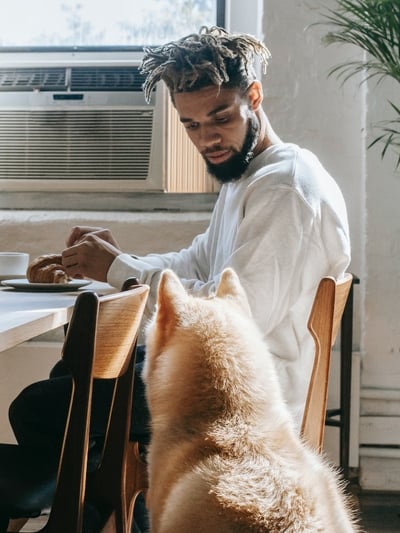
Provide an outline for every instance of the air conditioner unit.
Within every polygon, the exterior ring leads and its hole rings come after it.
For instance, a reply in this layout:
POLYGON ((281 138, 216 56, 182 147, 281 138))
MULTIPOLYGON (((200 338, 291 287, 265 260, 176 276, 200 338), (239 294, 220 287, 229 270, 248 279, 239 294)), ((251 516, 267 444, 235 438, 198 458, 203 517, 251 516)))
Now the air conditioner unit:
POLYGON ((162 83, 152 93, 150 105, 145 102, 142 88, 143 76, 140 72, 139 63, 119 65, 115 63, 106 65, 102 64, 34 65, 0 68, 0 191, 138 191, 207 192, 215 191, 213 182, 206 173, 204 162, 188 138, 162 83))

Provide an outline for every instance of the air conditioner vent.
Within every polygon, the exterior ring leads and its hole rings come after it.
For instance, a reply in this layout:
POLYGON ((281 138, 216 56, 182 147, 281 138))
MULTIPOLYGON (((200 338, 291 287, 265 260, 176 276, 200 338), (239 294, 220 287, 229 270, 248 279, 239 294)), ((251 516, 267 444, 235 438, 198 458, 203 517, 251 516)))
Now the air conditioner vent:
POLYGON ((55 68, 16 68, 10 69, 4 68, 0 68, 0 91, 29 91, 36 90, 45 91, 66 90, 66 69, 59 67, 55 68))
POLYGON ((215 192, 213 181, 207 174, 203 159, 191 142, 170 99, 165 84, 157 84, 149 104, 145 101, 142 86, 143 78, 139 71, 139 63, 93 63, 81 61, 63 65, 51 63, 47 70, 42 63, 35 69, 18 67, 6 72, 4 64, 0 71, 0 118, 0 191, 55 192, 106 192, 119 195, 130 191, 185 192, 215 192), (66 82, 65 90, 34 90, 38 79, 45 85, 66 82), (23 79, 26 90, 16 89, 17 84, 22 85, 23 79))
POLYGON ((75 179, 98 180, 104 179, 121 180, 144 180, 148 178, 150 159, 153 123, 153 110, 124 109, 120 110, 115 109, 47 110, 31 110, 9 111, 0 109, 0 140, 1 152, 0 179, 47 179, 52 180, 75 179))
POLYGON ((136 92, 141 91, 145 79, 144 75, 140 73, 139 67, 73 67, 71 70, 71 91, 132 91, 136 92))

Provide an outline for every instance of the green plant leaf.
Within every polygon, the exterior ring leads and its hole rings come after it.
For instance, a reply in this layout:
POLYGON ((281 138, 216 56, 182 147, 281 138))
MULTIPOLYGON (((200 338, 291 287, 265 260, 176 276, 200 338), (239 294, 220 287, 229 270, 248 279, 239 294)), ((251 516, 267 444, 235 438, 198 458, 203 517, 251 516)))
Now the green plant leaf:
MULTIPOLYGON (((337 9, 323 7, 323 20, 318 23, 328 26, 331 30, 324 36, 323 41, 326 45, 337 44, 348 44, 353 45, 366 52, 366 59, 347 61, 333 67, 329 72, 330 76, 334 75, 345 84, 353 76, 362 74, 361 83, 374 78, 377 85, 387 78, 391 78, 400 84, 400 0, 337 0, 337 9)), ((369 144, 369 148, 380 142, 384 143, 381 154, 383 158, 390 146, 400 153, 400 107, 389 101, 391 108, 397 115, 394 120, 380 122, 377 126, 381 129, 381 133, 369 144)), ((400 166, 400 154, 396 166, 400 166)))

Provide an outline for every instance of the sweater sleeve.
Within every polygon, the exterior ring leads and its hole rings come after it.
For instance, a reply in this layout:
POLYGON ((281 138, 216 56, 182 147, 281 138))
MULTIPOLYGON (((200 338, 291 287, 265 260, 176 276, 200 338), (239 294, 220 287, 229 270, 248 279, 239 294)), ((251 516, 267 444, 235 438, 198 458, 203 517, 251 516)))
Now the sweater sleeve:
POLYGON ((214 290, 215 284, 209 281, 209 264, 207 251, 209 234, 208 228, 204 233, 197 235, 193 240, 190 246, 179 251, 162 254, 156 254, 152 253, 145 256, 138 257, 127 254, 120 254, 113 262, 108 273, 108 282, 119 289, 127 278, 133 276, 138 278, 140 282, 150 286, 150 292, 147 304, 146 315, 150 315, 153 311, 156 300, 158 283, 162 271, 168 268, 173 270, 180 278, 185 287, 189 291, 208 296, 214 290))

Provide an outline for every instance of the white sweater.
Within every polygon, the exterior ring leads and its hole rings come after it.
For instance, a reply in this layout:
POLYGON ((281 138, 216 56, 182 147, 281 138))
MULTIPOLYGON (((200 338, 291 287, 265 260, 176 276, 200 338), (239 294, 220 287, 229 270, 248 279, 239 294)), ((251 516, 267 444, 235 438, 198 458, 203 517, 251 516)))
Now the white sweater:
POLYGON ((245 175, 239 180, 222 186, 208 229, 196 237, 188 248, 175 252, 134 257, 124 253, 117 257, 109 270, 108 282, 119 288, 127 277, 136 276, 141 282, 151 285, 148 312, 154 309, 158 280, 163 269, 170 268, 177 273, 188 290, 195 295, 208 295, 214 291, 223 268, 230 266, 236 270, 247 293, 254 318, 265 335, 266 341, 275 358, 284 394, 296 422, 300 426, 312 366, 314 349, 306 324, 318 283, 324 275, 340 276, 348 267, 350 260, 350 244, 345 202, 338 186, 313 154, 293 144, 277 144, 268 148, 251 162, 245 175))

